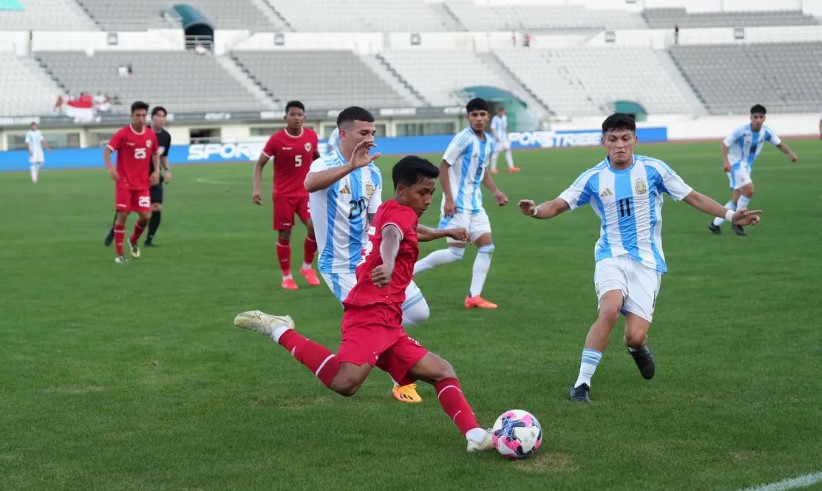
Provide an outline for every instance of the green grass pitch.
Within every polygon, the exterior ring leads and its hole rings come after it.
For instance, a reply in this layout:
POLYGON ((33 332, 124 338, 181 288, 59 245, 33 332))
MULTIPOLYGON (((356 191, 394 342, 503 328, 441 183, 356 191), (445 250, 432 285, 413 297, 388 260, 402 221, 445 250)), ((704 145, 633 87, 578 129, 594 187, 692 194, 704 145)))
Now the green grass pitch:
MULTIPOLYGON (((443 414, 430 387, 420 387, 424 403, 404 406, 389 397, 389 377, 376 371, 353 399, 333 395, 274 342, 231 326, 235 313, 254 308, 293 315, 301 332, 336 349, 341 309, 326 286, 289 291, 280 291, 269 200, 262 208, 251 204, 251 164, 175 166, 156 248, 123 267, 101 243, 113 211, 113 187, 103 169, 42 172, 40 184, 32 185, 27 173, 0 173, 2 231, 0 297, 0 488, 18 489, 737 489, 822 470, 822 301, 822 178, 822 143, 811 140, 790 142, 802 160, 795 164, 769 146, 755 165, 753 208, 763 208, 762 223, 746 237, 708 233, 709 218, 685 204, 665 199, 663 241, 670 272, 664 277, 649 342, 657 358, 657 376, 645 382, 621 344, 620 324, 593 380, 592 405, 567 402, 568 387, 576 378, 584 335, 597 313, 592 281, 598 221, 588 206, 546 222, 520 216, 515 202, 521 198, 552 199, 604 155, 601 147, 515 153, 521 174, 500 173, 495 179, 512 202, 500 209, 486 196, 497 249, 483 296, 501 305, 497 311, 466 311, 462 305, 470 280, 473 248, 462 261, 420 275, 417 280, 431 307, 430 322, 410 329, 412 336, 453 363, 481 423, 488 426, 506 408, 523 408, 536 414, 545 429, 542 450, 528 461, 510 462, 495 453, 467 454, 462 436, 443 414)), ((666 160, 690 185, 724 203, 729 193, 717 143, 638 146, 637 152, 666 160)), ((297 225, 292 244, 295 273, 301 256, 303 228, 297 225)), ((436 225, 440 197, 421 221, 436 225)), ((379 160, 386 177, 397 156, 379 160)), ((445 243, 424 244, 423 255, 445 243)))

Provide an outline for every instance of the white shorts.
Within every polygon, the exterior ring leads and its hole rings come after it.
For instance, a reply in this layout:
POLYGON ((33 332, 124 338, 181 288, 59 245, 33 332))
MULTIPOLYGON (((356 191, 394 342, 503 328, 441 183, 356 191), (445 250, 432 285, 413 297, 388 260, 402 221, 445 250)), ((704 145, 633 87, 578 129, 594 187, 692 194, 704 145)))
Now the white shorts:
MULTIPOLYGON (((341 304, 346 298, 357 282, 355 273, 321 273, 325 282, 341 304)), ((420 301, 425 300, 418 286, 412 280, 406 290, 406 299, 403 305, 403 310, 406 310, 420 301)))
POLYGON ((506 136, 504 140, 496 142, 495 151, 495 153, 498 153, 504 150, 506 150, 510 149, 510 143, 506 136))
POLYGON ((744 165, 740 165, 738 169, 733 167, 731 172, 726 173, 729 178, 730 183, 730 187, 732 190, 736 190, 740 189, 745 186, 752 183, 752 179, 748 170, 744 165))
POLYGON ((656 270, 626 256, 602 259, 596 263, 594 280, 598 301, 609 291, 620 290, 623 295, 623 313, 631 312, 648 321, 652 322, 656 298, 660 288, 662 274, 656 270))
MULTIPOLYGON (((439 229, 444 230, 459 228, 465 228, 468 232, 473 243, 482 235, 487 233, 491 233, 491 229, 490 222, 485 210, 482 210, 475 214, 468 212, 458 212, 450 217, 446 217, 442 216, 438 226, 439 229)), ((459 243, 461 242, 447 237, 447 243, 459 243)))
POLYGON ((32 164, 41 164, 41 166, 44 162, 44 157, 42 152, 34 152, 29 158, 29 163, 32 164))

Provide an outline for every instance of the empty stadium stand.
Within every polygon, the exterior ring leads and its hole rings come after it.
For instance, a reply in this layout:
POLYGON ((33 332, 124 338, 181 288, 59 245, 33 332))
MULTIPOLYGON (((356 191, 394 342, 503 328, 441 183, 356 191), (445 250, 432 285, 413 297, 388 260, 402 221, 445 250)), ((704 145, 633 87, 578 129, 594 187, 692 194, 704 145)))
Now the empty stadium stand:
POLYGON ((0 10, 0 31, 23 30, 85 31, 100 30, 95 24, 83 11, 74 0, 24 0, 10 3, 0 10))
POLYGON ((459 92, 466 87, 480 85, 503 87, 504 83, 473 51, 414 51, 392 51, 380 53, 379 57, 390 66, 418 93, 422 96, 429 105, 438 106, 450 106, 463 104, 465 99, 459 92))
POLYGON ((643 10, 642 15, 650 28, 672 28, 676 25, 683 28, 736 27, 777 26, 800 25, 813 25, 818 23, 812 15, 805 15, 802 11, 792 10, 759 11, 745 12, 710 12, 688 13, 685 8, 658 8, 643 10))
POLYGON ((309 109, 339 109, 355 104, 370 108, 391 107, 410 107, 412 103, 394 90, 374 73, 351 51, 281 51, 234 51, 232 56, 260 86, 264 88, 271 97, 283 103, 291 99, 300 99, 309 109))
POLYGON ((421 0, 311 0, 311 8, 306 8, 306 4, 292 0, 264 0, 270 5, 285 19, 294 30, 308 32, 439 32, 447 30, 444 21, 430 5, 421 0))
POLYGON ((502 49, 496 52, 498 59, 557 116, 573 116, 607 114, 613 110, 613 103, 618 100, 627 100, 640 103, 649 113, 660 114, 688 113, 694 110, 683 90, 687 90, 684 84, 677 84, 676 77, 680 77, 664 52, 656 51, 650 48, 622 47, 616 49, 586 47, 552 50, 502 49))
POLYGON ((3 100, 1 115, 6 116, 20 116, 46 114, 51 113, 61 89, 46 76, 33 61, 27 58, 19 58, 14 53, 6 52, 0 52, 0 64, 3 68, 3 73, 0 77, 0 91, 3 100))
POLYGON ((582 30, 599 29, 629 29, 646 27, 641 15, 628 13, 624 10, 598 10, 575 6, 503 5, 479 5, 470 1, 461 0, 445 2, 445 6, 454 14, 469 31, 539 30, 548 29, 582 30))
POLYGON ((115 1, 109 0, 76 0, 95 21, 105 30, 142 30, 150 28, 170 27, 168 22, 163 19, 163 13, 177 3, 187 3, 201 12, 212 24, 213 28, 226 29, 271 30, 273 26, 266 14, 249 1, 199 0, 187 0, 183 2, 164 0, 115 1))
POLYGON ((822 101, 822 66, 819 62, 822 57, 822 43, 776 43, 770 44, 691 46, 673 46, 670 54, 711 114, 746 113, 753 104, 758 103, 765 105, 769 112, 803 112, 816 111, 822 101))
POLYGON ((173 112, 232 111, 260 110, 260 102, 235 80, 210 56, 199 56, 189 51, 133 52, 120 51, 116 52, 98 52, 91 57, 82 52, 37 52, 37 58, 43 66, 66 91, 75 94, 82 92, 95 94, 101 92, 117 97, 123 105, 114 107, 115 112, 128 112, 130 103, 138 99, 153 104, 162 104, 173 112), (133 68, 133 74, 130 78, 118 75, 118 65, 131 64, 133 68))

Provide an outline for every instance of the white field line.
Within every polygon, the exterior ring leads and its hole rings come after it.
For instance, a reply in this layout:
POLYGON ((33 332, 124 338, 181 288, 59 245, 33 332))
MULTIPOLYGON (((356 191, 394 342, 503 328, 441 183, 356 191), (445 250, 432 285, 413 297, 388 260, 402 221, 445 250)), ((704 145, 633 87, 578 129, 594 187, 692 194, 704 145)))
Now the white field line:
POLYGON ((817 483, 822 482, 822 472, 818 472, 804 475, 794 478, 746 489, 742 491, 783 491, 808 487, 817 483))

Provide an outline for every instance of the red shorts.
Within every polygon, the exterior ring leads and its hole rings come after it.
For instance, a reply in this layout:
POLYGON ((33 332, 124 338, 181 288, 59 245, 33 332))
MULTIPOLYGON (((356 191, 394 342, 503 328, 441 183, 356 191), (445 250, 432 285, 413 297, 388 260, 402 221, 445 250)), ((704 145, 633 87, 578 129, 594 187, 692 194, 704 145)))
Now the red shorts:
POLYGON ((151 210, 151 197, 149 187, 137 190, 115 186, 115 205, 116 211, 127 212, 135 211, 140 212, 147 212, 151 210))
POLYGON ((372 305, 367 307, 346 305, 341 327, 342 333, 341 343, 336 356, 338 361, 361 365, 366 363, 379 368, 386 372, 400 385, 406 385, 417 380, 407 375, 409 370, 421 360, 429 351, 407 335, 402 326, 402 313, 384 306, 372 305))
POLYGON ((273 230, 284 231, 291 230, 294 225, 294 216, 295 214, 304 222, 310 219, 309 200, 308 196, 302 197, 298 197, 276 196, 272 196, 273 206, 273 230))

